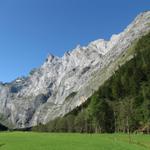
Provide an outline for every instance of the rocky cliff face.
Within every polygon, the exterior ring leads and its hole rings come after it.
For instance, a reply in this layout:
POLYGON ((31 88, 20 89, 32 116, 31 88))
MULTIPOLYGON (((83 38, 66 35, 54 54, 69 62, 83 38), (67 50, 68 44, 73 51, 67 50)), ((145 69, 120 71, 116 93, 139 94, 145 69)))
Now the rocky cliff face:
POLYGON ((19 78, 10 83, 6 84, 0 83, 0 122, 5 125, 11 128, 23 128, 33 126, 39 123, 46 123, 51 120, 59 116, 63 116, 64 115, 76 107, 82 104, 93 92, 109 78, 118 67, 118 65, 121 65, 127 61, 132 58, 133 54, 131 50, 131 46, 133 46, 135 41, 145 34, 150 31, 150 11, 139 14, 134 21, 121 33, 117 35, 113 35, 109 42, 101 39, 91 42, 88 46, 84 47, 77 46, 74 50, 68 52, 61 58, 50 55, 48 57, 44 63, 40 68, 32 70, 29 76, 25 78, 19 78))

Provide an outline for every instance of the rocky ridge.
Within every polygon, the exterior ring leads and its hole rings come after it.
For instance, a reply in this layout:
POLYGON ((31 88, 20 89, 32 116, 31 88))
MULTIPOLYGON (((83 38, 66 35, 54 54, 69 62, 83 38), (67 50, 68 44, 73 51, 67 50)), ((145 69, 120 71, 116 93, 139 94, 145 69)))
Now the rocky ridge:
POLYGON ((51 120, 59 116, 62 116, 69 112, 73 109, 85 102, 92 93, 110 77, 118 67, 118 65, 121 65, 133 57, 133 54, 129 50, 136 40, 150 31, 150 11, 146 11, 146 12, 139 14, 135 19, 124 31, 119 34, 112 36, 109 41, 101 39, 94 41, 83 47, 78 46, 73 50, 65 53, 65 54, 62 58, 51 55, 49 55, 43 65, 39 68, 31 71, 28 77, 23 78, 19 78, 10 83, 5 84, 0 82, 0 122, 10 128, 24 128, 36 125, 40 123, 46 123, 51 120))

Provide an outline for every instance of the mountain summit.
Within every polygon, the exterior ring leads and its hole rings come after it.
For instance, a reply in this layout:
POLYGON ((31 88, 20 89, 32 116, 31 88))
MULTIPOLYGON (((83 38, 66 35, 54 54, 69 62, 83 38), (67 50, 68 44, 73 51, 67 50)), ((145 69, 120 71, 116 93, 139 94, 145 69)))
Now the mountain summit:
POLYGON ((84 47, 78 46, 75 49, 64 54, 62 58, 51 55, 49 55, 43 65, 39 68, 31 71, 28 77, 24 78, 19 78, 10 83, 4 84, 0 82, 0 123, 10 128, 24 128, 34 126, 40 123, 44 124, 53 119, 57 117, 62 116, 66 114, 72 110, 86 101, 92 94, 96 90, 117 70, 120 65, 122 65, 133 57, 134 53, 132 50, 132 48, 138 39, 142 36, 146 34, 150 31, 150 11, 148 11, 138 15, 135 19, 124 31, 117 35, 113 35, 110 39, 110 41, 106 41, 102 39, 99 39, 88 44, 90 45, 84 47))

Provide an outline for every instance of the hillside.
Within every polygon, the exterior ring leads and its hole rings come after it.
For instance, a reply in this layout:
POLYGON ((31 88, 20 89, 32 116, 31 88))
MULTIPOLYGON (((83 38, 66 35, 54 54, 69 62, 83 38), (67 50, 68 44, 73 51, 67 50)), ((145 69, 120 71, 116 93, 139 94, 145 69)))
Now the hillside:
POLYGON ((93 94, 88 100, 88 101, 81 106, 77 108, 62 118, 58 118, 52 121, 45 125, 41 125, 33 128, 33 130, 39 131, 62 132, 123 132, 139 132, 150 133, 150 32, 139 40, 138 40, 132 49, 134 51, 134 55, 132 59, 125 63, 124 65, 120 66, 118 70, 114 72, 113 76, 108 80, 95 92, 93 94))

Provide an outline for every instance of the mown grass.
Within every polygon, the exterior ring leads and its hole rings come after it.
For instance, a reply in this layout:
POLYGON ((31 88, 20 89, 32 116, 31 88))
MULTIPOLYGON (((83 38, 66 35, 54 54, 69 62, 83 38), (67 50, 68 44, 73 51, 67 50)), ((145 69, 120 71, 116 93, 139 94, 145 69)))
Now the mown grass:
POLYGON ((129 143, 128 139, 128 135, 122 134, 80 134, 50 133, 42 133, 22 132, 1 132, 0 135, 0 150, 146 150, 150 149, 150 136, 148 135, 131 135, 131 143, 129 143))

